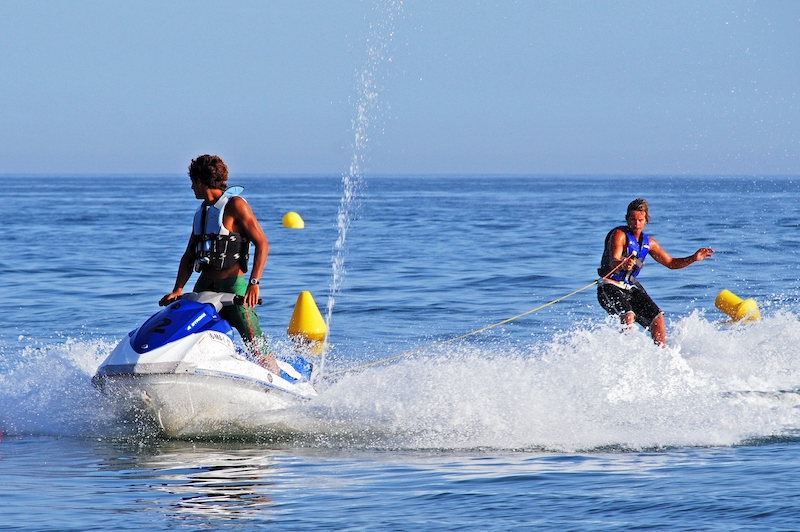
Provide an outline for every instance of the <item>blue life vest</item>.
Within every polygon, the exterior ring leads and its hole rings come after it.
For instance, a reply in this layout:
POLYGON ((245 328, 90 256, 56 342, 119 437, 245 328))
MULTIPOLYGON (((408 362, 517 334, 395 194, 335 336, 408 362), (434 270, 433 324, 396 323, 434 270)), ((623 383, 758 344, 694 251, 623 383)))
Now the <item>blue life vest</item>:
POLYGON ((642 233, 638 242, 630 229, 627 225, 617 227, 609 232, 606 237, 604 251, 601 260, 600 268, 598 268, 598 275, 609 280, 620 282, 629 285, 633 285, 637 276, 643 267, 650 247, 648 234, 642 233), (606 277, 609 272, 613 270, 611 254, 609 248, 609 243, 612 237, 617 230, 621 230, 625 233, 627 240, 627 246, 625 252, 625 257, 635 254, 635 264, 629 272, 622 268, 617 269, 614 273, 606 277))
POLYGON ((223 224, 223 219, 225 208, 232 197, 237 195, 242 191, 242 187, 230 187, 213 205, 202 204, 195 213, 193 224, 193 235, 198 236, 195 252, 195 262, 194 269, 199 272, 207 268, 219 270, 230 268, 238 262, 243 272, 247 272, 249 256, 249 241, 245 236, 235 232, 228 231, 223 224))

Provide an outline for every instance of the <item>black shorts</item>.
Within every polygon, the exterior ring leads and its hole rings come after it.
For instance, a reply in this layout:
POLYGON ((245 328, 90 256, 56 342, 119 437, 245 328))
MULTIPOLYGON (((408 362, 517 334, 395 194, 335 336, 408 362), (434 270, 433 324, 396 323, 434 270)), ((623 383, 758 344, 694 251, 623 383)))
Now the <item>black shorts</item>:
POLYGON ((619 315, 623 323, 625 314, 632 311, 635 316, 635 321, 647 329, 656 317, 662 313, 661 309, 654 303, 640 283, 628 290, 623 289, 613 284, 600 284, 597 292, 599 304, 611 315, 619 315))

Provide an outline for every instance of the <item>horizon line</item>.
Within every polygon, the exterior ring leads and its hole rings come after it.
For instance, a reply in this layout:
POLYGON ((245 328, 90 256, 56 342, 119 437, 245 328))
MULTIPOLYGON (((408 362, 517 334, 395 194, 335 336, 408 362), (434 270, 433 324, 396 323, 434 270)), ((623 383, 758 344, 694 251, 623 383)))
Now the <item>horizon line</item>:
MULTIPOLYGON (((362 173, 361 177, 367 178, 426 177, 488 177, 492 178, 505 177, 557 177, 574 178, 597 177, 751 177, 759 178, 772 177, 800 177, 800 173, 663 173, 629 172, 573 173, 471 173, 451 172, 421 173, 362 173)), ((77 178, 86 178, 107 177, 114 178, 137 177, 153 177, 184 178, 188 175, 184 173, 134 172, 117 173, 95 172, 78 173, 16 172, 0 173, 0 177, 8 178, 21 177, 19 178, 44 177, 62 178, 66 177, 77 178)), ((284 172, 270 173, 240 172, 234 174, 230 177, 257 178, 339 178, 344 177, 345 173, 288 173, 284 172)))

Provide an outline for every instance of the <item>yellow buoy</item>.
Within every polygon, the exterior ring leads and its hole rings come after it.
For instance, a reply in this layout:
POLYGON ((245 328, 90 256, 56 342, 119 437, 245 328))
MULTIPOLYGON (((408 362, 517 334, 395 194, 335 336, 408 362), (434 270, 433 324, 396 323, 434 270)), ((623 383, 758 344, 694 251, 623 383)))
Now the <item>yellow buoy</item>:
POLYGON ((304 222, 298 213, 291 211, 293 212, 288 212, 283 216, 282 221, 283 226, 287 228, 298 229, 304 229, 304 222))
POLYGON ((756 301, 752 299, 743 300, 728 290, 722 290, 717 296, 715 302, 715 306, 730 317, 734 322, 743 321, 754 321, 760 319, 760 315, 756 301))
POLYGON ((287 333, 299 349, 309 354, 321 354, 326 333, 326 324, 310 292, 302 291, 299 295, 287 329, 287 333))

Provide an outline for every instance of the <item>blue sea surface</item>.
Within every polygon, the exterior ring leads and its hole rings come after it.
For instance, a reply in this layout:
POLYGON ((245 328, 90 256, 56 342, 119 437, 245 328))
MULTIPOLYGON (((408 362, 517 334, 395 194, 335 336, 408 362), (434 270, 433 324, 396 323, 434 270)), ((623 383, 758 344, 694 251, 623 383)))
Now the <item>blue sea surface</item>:
POLYGON ((317 399, 293 409, 285 430, 199 440, 168 440, 123 414, 90 384, 92 374, 117 343, 158 309, 157 300, 171 289, 197 204, 186 176, 7 177, 8 204, 0 213, 10 245, 0 259, 5 289, 0 304, 0 520, 2 530, 249 530, 382 529, 595 530, 800 530, 798 460, 800 452, 800 213, 799 177, 739 176, 369 176, 361 180, 347 221, 338 216, 343 186, 339 176, 236 176, 271 245, 262 285, 261 325, 277 353, 291 348, 285 333, 298 293, 309 290, 324 313, 333 294, 329 349, 317 399), (645 230, 673 256, 687 256, 703 245, 716 249, 713 257, 678 271, 649 262, 639 278, 666 315, 668 347, 657 348, 643 329, 625 331, 597 305, 594 281, 606 232, 622 222, 629 200, 646 197, 652 220, 645 230), (732 325, 713 303, 722 288, 758 302, 762 320, 732 325), (340 291, 331 294, 334 247, 343 223, 348 223, 340 291), (280 218, 292 210, 305 219, 304 230, 283 229, 280 218), (366 365, 400 355, 386 364, 366 365))

